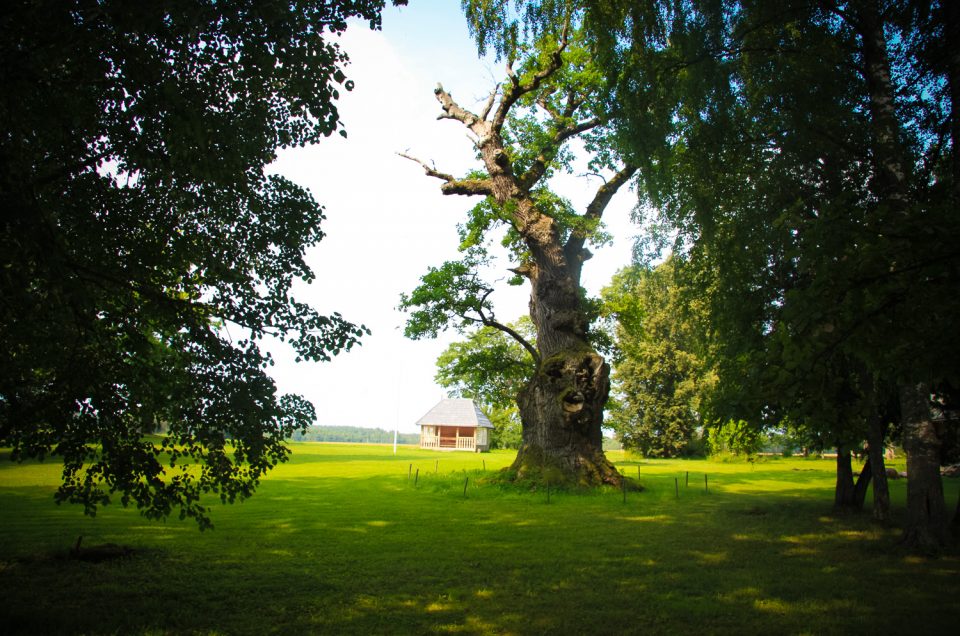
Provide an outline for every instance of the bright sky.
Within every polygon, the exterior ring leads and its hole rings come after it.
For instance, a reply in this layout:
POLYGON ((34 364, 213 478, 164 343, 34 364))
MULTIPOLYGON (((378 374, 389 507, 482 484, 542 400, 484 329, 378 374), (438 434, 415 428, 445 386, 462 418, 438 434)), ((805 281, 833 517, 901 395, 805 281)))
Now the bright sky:
MULTIPOLYGON (((308 253, 308 260, 318 279, 296 289, 296 297, 327 314, 337 311, 350 321, 368 326, 373 334, 362 339, 362 345, 328 363, 295 363, 292 351, 283 345, 271 346, 277 364, 270 370, 282 393, 297 393, 312 401, 317 410, 317 424, 374 427, 416 432, 415 422, 446 394, 434 381, 436 357, 459 336, 451 330, 436 340, 411 341, 402 336, 405 315, 396 309, 401 293, 413 290, 428 267, 458 258, 456 225, 479 199, 440 194, 440 181, 426 176, 420 166, 395 154, 402 151, 434 164, 441 171, 459 175, 476 166, 472 145, 462 125, 451 120, 437 121, 440 108, 432 92, 439 81, 463 107, 477 110, 504 74, 503 64, 479 60, 456 0, 416 0, 407 7, 388 7, 383 14, 383 30, 375 33, 356 23, 339 40, 352 59, 346 73, 357 85, 337 103, 349 138, 332 137, 313 147, 282 151, 273 169, 310 190, 326 211, 323 241, 308 253)), ((596 256, 584 266, 583 286, 596 295, 615 271, 629 263, 635 229, 628 217, 636 196, 624 190, 612 201, 603 220, 615 243, 594 251, 596 256)), ((503 285, 493 294, 498 320, 514 321, 527 311, 529 286, 514 288, 503 285)), ((552 182, 553 188, 583 210, 600 184, 597 179, 569 176, 552 182)), ((506 277, 506 260, 500 269, 506 277)))

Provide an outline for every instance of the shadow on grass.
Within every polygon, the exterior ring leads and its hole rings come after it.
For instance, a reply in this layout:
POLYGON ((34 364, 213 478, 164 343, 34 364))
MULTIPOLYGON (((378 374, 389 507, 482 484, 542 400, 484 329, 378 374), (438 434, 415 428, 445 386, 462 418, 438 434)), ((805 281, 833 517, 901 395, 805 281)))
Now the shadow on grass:
MULTIPOLYGON (((950 632, 960 617, 954 599, 960 591, 960 556, 953 550, 936 561, 909 558, 890 550, 897 531, 874 526, 866 516, 832 516, 829 498, 818 498, 797 484, 763 495, 718 491, 673 495, 673 475, 651 476, 650 481, 671 489, 629 495, 626 504, 617 490, 602 490, 590 495, 557 492, 548 504, 544 493, 517 493, 469 483, 463 496, 464 473, 422 474, 417 483, 400 476, 290 478, 266 480, 253 500, 213 510, 216 530, 200 534, 187 522, 152 526, 130 511, 109 510, 95 521, 57 513, 59 534, 73 537, 88 524, 101 523, 103 536, 151 549, 111 563, 2 559, 0 623, 6 633, 221 633, 225 634, 300 633, 376 634, 395 633, 735 633, 950 632), (890 581, 896 581, 896 602, 876 603, 890 595, 890 581)), ((11 544, 6 539, 47 522, 27 523, 43 509, 34 489, 3 493, 5 523, 0 532, 4 554, 11 544)))

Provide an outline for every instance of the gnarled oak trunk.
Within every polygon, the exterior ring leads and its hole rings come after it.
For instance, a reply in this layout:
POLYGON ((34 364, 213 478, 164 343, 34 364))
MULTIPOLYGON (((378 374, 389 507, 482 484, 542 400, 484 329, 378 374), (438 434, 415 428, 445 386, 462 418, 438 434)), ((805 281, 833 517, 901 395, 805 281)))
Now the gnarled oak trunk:
POLYGON ((537 346, 540 362, 534 376, 518 397, 518 405, 523 426, 522 444, 512 468, 520 479, 595 485, 603 483, 620 485, 621 475, 603 454, 601 428, 604 408, 609 394, 609 366, 587 341, 588 318, 582 305, 579 287, 579 277, 582 254, 576 253, 572 264, 560 249, 538 250, 539 258, 524 270, 531 283, 530 313, 537 330, 537 346))
POLYGON ((602 451, 602 415, 609 391, 609 367, 602 357, 590 350, 571 350, 558 353, 547 359, 517 399, 524 430, 522 444, 513 466, 519 479, 529 478, 550 482, 573 482, 583 485, 596 485, 602 483, 619 484, 621 477, 602 451))

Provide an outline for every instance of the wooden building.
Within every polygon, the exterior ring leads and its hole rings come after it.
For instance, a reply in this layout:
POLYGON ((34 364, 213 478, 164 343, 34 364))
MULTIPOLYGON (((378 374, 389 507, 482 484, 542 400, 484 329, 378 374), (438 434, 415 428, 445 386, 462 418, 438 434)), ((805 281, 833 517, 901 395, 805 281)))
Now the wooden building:
POLYGON ((449 398, 442 400, 422 417, 418 420, 417 425, 421 427, 420 447, 424 449, 479 452, 489 450, 490 431, 494 428, 490 420, 471 399, 449 398))

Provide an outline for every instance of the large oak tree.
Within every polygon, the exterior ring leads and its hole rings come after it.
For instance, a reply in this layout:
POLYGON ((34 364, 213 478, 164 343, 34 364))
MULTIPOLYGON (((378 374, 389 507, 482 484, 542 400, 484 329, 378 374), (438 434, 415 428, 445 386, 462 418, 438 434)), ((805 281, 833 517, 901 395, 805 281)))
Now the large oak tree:
POLYGON ((602 214, 615 193, 630 181, 636 169, 623 160, 612 145, 606 83, 593 65, 576 29, 562 24, 508 59, 507 77, 476 113, 464 107, 440 85, 435 92, 442 118, 454 121, 472 134, 481 169, 459 178, 417 159, 428 176, 441 180, 443 194, 485 197, 462 227, 464 258, 431 270, 414 292, 403 298, 403 306, 412 310, 406 333, 414 337, 433 334, 454 322, 483 325, 504 331, 521 342, 535 363, 536 372, 517 397, 524 437, 512 469, 518 477, 538 479, 547 472, 581 484, 620 483, 620 475, 603 454, 601 424, 609 390, 609 367, 590 342, 591 307, 579 283, 583 264, 591 256, 586 244, 598 236, 602 214), (537 333, 533 343, 495 319, 490 298, 493 288, 480 278, 480 268, 488 261, 487 234, 498 226, 506 226, 506 241, 515 259, 513 274, 530 284, 530 316, 537 333), (549 190, 547 182, 554 172, 567 166, 571 156, 565 145, 578 137, 592 155, 591 167, 608 175, 585 210, 579 211, 549 190))

